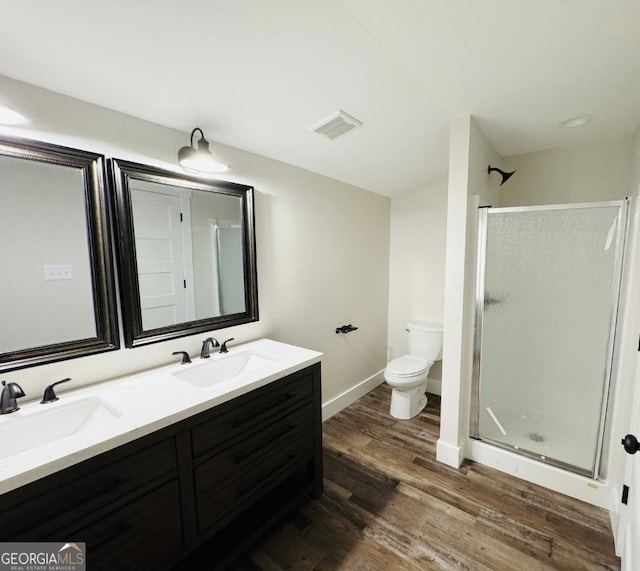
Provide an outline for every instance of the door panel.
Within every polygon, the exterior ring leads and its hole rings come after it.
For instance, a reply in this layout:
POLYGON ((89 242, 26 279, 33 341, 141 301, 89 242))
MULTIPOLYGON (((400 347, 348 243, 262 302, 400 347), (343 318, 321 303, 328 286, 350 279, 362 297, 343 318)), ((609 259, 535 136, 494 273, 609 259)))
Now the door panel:
POLYGON ((147 330, 186 321, 185 288, 185 279, 182 236, 180 198, 176 196, 141 190, 132 190, 132 207, 136 222, 135 239, 143 326, 147 330))

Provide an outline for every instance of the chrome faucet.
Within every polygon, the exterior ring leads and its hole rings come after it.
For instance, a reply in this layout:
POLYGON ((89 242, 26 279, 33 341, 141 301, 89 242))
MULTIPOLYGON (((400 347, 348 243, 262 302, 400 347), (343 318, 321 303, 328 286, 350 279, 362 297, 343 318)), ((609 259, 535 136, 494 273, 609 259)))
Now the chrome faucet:
POLYGON ((213 337, 209 337, 203 341, 201 351, 200 358, 205 359, 210 357, 210 348, 215 348, 220 346, 219 342, 213 337))
POLYGON ((2 390, 0 394, 0 414, 8 414, 19 410, 16 399, 25 396, 23 389, 18 384, 13 382, 7 383, 6 381, 2 381, 2 390))

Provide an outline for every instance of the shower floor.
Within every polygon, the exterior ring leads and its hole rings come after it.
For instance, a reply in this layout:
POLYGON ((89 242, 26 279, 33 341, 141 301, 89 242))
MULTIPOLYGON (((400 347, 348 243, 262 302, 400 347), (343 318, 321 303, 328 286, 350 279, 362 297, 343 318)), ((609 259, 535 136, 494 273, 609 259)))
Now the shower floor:
POLYGON ((527 452, 539 457, 543 461, 558 461, 591 473, 595 456, 596 436, 590 437, 585 432, 584 427, 568 425, 557 419, 549 418, 534 414, 521 414, 510 412, 502 412, 492 411, 498 422, 497 424, 485 410, 481 417, 479 436, 481 440, 488 440, 518 451, 527 452), (499 422, 506 435, 497 427, 499 422))

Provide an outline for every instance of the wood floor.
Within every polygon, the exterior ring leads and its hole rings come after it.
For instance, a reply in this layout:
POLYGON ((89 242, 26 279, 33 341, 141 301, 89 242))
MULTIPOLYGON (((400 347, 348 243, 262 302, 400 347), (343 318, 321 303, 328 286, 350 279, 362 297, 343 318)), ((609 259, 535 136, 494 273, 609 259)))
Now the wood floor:
POLYGON ((424 412, 410 421, 396 421, 388 415, 390 392, 386 385, 382 385, 324 424, 325 494, 320 500, 305 503, 265 537, 233 567, 239 571, 272 570, 380 570, 487 569, 493 571, 527 571, 541 569, 583 570, 620 569, 619 559, 615 556, 608 515, 605 511, 517 479, 487 467, 467 461, 458 471, 435 461, 435 445, 439 431, 439 397, 433 396, 424 412))

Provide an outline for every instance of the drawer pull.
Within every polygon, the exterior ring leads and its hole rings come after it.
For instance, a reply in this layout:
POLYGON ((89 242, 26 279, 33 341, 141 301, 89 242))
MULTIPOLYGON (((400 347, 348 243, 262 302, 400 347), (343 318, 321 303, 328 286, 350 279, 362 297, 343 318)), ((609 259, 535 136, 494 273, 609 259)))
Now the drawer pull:
MULTIPOLYGON (((235 458, 236 465, 249 457, 264 447, 267 443, 260 443, 254 447, 250 450, 242 454, 238 454, 235 458)), ((296 424, 290 424, 274 436, 272 437, 271 441, 274 441, 283 436, 294 429, 299 425, 296 424)))
POLYGON ((132 530, 133 524, 121 521, 117 523, 111 531, 97 543, 91 543, 87 546, 92 550, 95 550, 121 536, 126 534, 132 530))
MULTIPOLYGON (((278 465, 265 476, 261 479, 268 479, 271 475, 276 473, 288 464, 299 455, 296 453, 289 453, 283 462, 278 465)), ((249 488, 243 488, 239 489, 236 493, 236 499, 240 499, 255 488, 251 487, 249 488)))
MULTIPOLYGON (((282 398, 269 406, 275 407, 280 405, 296 397, 298 395, 295 393, 289 393, 282 398)), ((237 420, 232 423, 232 428, 236 428, 253 420, 254 420, 255 416, 250 416, 241 420, 237 420)))

